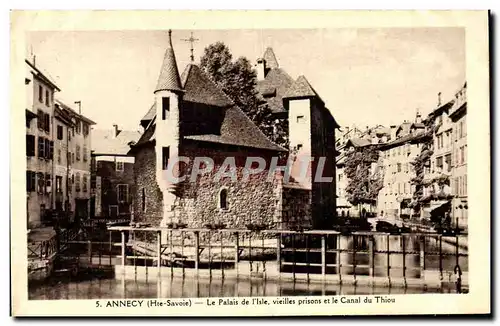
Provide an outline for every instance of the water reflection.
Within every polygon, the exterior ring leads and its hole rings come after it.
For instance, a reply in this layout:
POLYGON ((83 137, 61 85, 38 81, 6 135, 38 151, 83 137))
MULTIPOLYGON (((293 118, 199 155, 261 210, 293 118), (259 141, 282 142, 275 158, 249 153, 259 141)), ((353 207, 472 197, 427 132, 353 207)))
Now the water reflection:
MULTIPOLYGON (((260 279, 251 280, 219 279, 188 277, 175 277, 170 279, 144 281, 131 280, 122 278, 97 279, 85 280, 77 282, 57 282, 29 287, 29 299, 34 300, 81 299, 144 298, 176 298, 199 297, 241 297, 264 296, 298 296, 305 295, 309 296, 322 295, 353 295, 422 293, 427 291, 422 288, 400 288, 356 286, 332 284, 283 281, 267 281, 260 279)), ((437 290, 430 290, 436 292, 454 292, 451 288, 437 290)))

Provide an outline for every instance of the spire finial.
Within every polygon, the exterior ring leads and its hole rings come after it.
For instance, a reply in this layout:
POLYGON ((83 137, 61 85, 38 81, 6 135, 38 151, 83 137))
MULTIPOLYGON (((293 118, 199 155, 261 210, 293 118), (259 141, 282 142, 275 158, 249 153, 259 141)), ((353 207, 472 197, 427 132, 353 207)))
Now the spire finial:
POLYGON ((194 62, 194 43, 200 39, 194 38, 193 33, 192 31, 188 39, 182 39, 182 40, 190 43, 190 51, 191 53, 190 58, 191 62, 194 62))

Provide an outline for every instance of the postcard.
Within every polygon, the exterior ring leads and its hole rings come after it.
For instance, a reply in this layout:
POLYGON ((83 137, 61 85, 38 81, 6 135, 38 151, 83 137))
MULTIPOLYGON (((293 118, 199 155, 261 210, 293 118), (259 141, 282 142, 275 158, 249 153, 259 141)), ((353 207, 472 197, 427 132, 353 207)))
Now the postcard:
POLYGON ((109 11, 12 11, 11 16, 11 252, 12 316, 228 316, 490 314, 490 221, 489 12, 483 11, 109 11))

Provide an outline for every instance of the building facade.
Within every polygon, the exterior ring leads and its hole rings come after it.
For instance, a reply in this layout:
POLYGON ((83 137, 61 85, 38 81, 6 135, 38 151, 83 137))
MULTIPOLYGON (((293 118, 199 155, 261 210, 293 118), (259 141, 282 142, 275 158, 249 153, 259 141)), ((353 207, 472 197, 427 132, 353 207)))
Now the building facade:
POLYGON ((54 122, 54 93, 61 90, 36 66, 35 62, 25 60, 25 66, 26 116, 26 144, 27 166, 26 176, 27 196, 27 222, 28 228, 33 228, 42 226, 46 223, 50 223, 50 210, 52 207, 53 193, 52 184, 54 169, 54 144, 53 140, 54 122))
POLYGON ((414 196, 415 186, 412 181, 415 177, 415 172, 413 163, 415 159, 420 153, 423 140, 425 137, 425 127, 418 112, 414 123, 405 122, 396 128, 392 128, 394 131, 392 140, 386 143, 380 147, 383 170, 383 187, 378 194, 377 207, 378 216, 391 220, 406 220, 412 217, 413 210, 410 204, 414 196))
POLYGON ((308 179, 304 184, 295 183, 285 190, 282 172, 275 172, 271 165, 285 166, 286 162, 278 161, 286 150, 270 141, 248 117, 210 79, 196 64, 189 64, 180 77, 178 71, 171 39, 167 48, 154 96, 155 102, 141 121, 144 131, 138 142, 131 146, 130 154, 134 156, 134 174, 136 187, 134 197, 134 219, 138 222, 145 222, 156 225, 168 225, 174 223, 184 223, 191 227, 203 227, 207 225, 221 223, 228 227, 243 228, 253 223, 263 224, 269 227, 279 227, 283 222, 282 211, 301 219, 314 226, 325 224, 325 217, 335 213, 334 148, 334 131, 336 124, 319 97, 304 76, 295 80, 286 78, 283 85, 279 82, 280 78, 269 80, 273 76, 285 76, 284 70, 279 69, 273 53, 273 64, 267 66, 272 50, 267 51, 262 78, 259 85, 269 91, 263 98, 282 110, 280 118, 290 123, 289 133, 292 145, 297 151, 304 150, 306 155, 326 157, 323 177, 333 177, 331 182, 317 186, 308 179), (259 157, 265 165, 264 170, 250 176, 247 180, 243 178, 248 158, 259 157), (182 182, 172 184, 166 176, 169 172, 186 177, 182 182), (188 161, 178 165, 172 171, 168 170, 173 158, 186 157, 188 161), (208 172, 195 175, 194 179, 189 177, 193 170, 205 169, 209 164, 215 168, 208 172), (220 172, 232 168, 236 175, 221 177, 220 172), (293 211, 299 201, 308 211, 293 211), (200 162, 198 158, 207 158, 214 163, 200 162), (316 213, 311 206, 316 202, 318 207, 316 213), (310 216, 323 216, 315 221, 310 216))
POLYGON ((90 126, 95 123, 55 98, 55 92, 61 90, 33 63, 26 60, 26 72, 25 81, 27 98, 26 105, 26 119, 27 187, 27 221, 30 228, 43 226, 65 221, 73 221, 75 216, 88 217, 88 210, 82 202, 88 201, 89 185, 90 159, 89 152, 85 150, 90 147, 90 126))
POLYGON ((467 114, 467 85, 465 84, 455 95, 453 106, 451 107, 449 116, 453 124, 452 138, 452 160, 453 164, 451 178, 451 183, 453 198, 451 204, 453 223, 461 228, 468 229, 468 207, 467 174, 467 122, 466 118, 467 114))
POLYGON ((120 130, 116 124, 112 130, 92 130, 92 174, 91 187, 92 191, 91 200, 91 211, 90 213, 92 217, 130 219, 133 211, 133 206, 132 202, 135 191, 134 174, 134 158, 127 154, 130 148, 130 145, 135 143, 139 140, 141 133, 137 131, 120 130))

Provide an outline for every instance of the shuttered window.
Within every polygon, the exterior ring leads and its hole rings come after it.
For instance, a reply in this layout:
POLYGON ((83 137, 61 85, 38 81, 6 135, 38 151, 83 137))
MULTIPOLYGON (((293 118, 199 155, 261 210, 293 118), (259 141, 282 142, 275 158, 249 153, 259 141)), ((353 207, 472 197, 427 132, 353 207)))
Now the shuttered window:
POLYGON ((28 157, 32 157, 35 156, 35 136, 33 135, 26 135, 26 154, 28 157))

